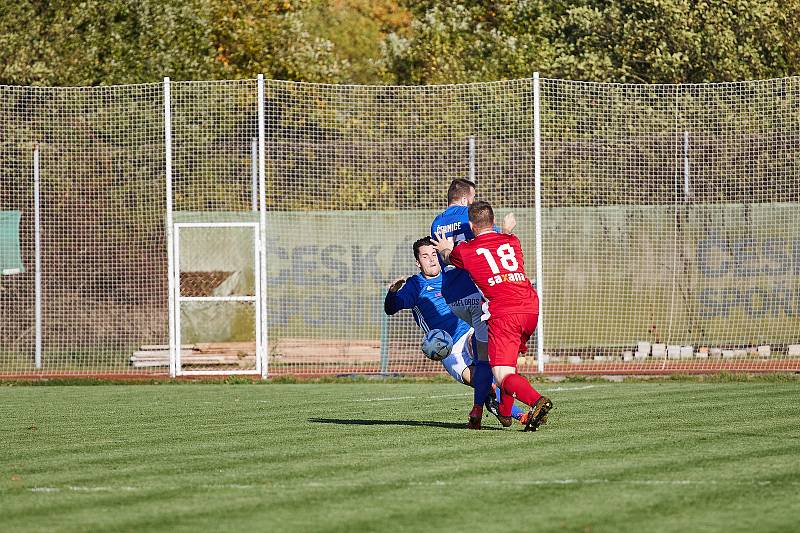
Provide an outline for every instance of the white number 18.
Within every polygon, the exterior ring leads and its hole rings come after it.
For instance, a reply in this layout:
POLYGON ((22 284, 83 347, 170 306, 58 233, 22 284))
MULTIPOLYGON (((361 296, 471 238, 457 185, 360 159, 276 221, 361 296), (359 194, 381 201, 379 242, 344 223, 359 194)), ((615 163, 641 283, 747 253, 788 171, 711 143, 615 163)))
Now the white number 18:
MULTIPOLYGON (((512 272, 518 270, 519 266, 518 262, 515 256, 515 252, 513 248, 510 244, 507 243, 502 245, 496 250, 496 254, 505 270, 512 272)), ((483 256, 486 260, 493 274, 499 274, 500 270, 491 251, 485 248, 476 248, 476 253, 483 256)))

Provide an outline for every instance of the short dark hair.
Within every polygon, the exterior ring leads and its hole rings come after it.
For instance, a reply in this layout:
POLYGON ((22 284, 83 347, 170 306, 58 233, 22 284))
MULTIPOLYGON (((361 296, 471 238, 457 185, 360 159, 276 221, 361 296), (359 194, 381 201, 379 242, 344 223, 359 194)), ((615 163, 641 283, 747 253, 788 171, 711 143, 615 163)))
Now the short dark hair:
POLYGON ((419 258, 419 251, 422 246, 435 246, 430 236, 419 239, 413 243, 413 247, 414 255, 416 260, 420 259, 419 258))
POLYGON ((494 224, 495 220, 493 209, 489 203, 485 201, 477 201, 469 206, 468 213, 469 220, 476 228, 483 228, 491 226, 494 224))
POLYGON ((476 189, 476 184, 468 179, 458 178, 452 181, 448 189, 448 203, 451 203, 468 195, 471 189, 476 189))

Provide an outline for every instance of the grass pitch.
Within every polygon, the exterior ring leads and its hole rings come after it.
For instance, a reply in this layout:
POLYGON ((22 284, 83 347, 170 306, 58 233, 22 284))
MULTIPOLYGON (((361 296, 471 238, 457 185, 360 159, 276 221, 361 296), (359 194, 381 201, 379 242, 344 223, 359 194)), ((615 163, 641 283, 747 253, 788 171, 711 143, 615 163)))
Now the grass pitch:
POLYGON ((464 430, 472 390, 452 383, 351 384, 175 385, 0 387, 0 514, 3 531, 506 531, 664 531, 793 531, 800 515, 800 381, 728 383, 676 382, 644 383, 545 383, 537 386, 556 403, 548 424, 535 434, 500 428, 495 419, 484 418, 484 431, 464 430))

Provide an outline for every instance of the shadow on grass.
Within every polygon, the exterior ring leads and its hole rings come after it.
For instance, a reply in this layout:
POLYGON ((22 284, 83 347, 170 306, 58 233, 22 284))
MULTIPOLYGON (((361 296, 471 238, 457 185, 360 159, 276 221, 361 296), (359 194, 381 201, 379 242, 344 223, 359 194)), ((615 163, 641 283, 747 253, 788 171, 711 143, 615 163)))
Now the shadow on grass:
MULTIPOLYGON (((366 426, 381 425, 396 425, 418 427, 433 427, 451 429, 466 430, 466 423, 451 423, 431 421, 399 420, 383 420, 361 419, 340 419, 318 418, 308 418, 309 422, 327 424, 354 425, 362 425, 366 426)), ((500 428, 490 426, 481 428, 484 430, 500 430, 500 428)))

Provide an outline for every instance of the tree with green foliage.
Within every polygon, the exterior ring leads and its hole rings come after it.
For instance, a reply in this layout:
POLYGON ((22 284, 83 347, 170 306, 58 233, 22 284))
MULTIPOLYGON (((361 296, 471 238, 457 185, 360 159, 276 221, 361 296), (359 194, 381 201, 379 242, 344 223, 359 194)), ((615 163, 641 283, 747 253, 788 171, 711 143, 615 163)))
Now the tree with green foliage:
POLYGON ((152 82, 166 75, 176 79, 216 79, 251 78, 260 72, 269 78, 332 83, 387 83, 414 84, 451 83, 528 77, 536 70, 549 77, 585 80, 642 83, 665 83, 723 81, 789 76, 800 71, 800 0, 644 0, 633 2, 602 0, 476 0, 472 1, 394 0, 116 0, 109 1, 26 0, 0 4, 0 84, 89 85, 152 82))
POLYGON ((634 2, 599 0, 525 0, 458 2, 438 2, 425 0, 409 2, 415 16, 408 34, 390 34, 386 41, 386 68, 398 83, 412 84, 465 82, 527 77, 536 70, 549 77, 583 80, 641 83, 699 83, 788 76, 800 72, 800 0, 733 0, 722 2, 695 0, 645 0, 634 2))
POLYGON ((394 78, 383 70, 383 49, 381 45, 389 33, 403 33, 411 21, 411 12, 400 5, 400 0, 330 0, 315 2, 305 11, 304 16, 307 26, 312 33, 332 43, 334 56, 347 63, 347 68, 342 71, 342 76, 338 81, 342 83, 371 84, 381 83, 394 78))
POLYGON ((177 79, 211 79, 253 77, 260 72, 269 77, 307 81, 334 82, 342 78, 347 67, 347 61, 334 55, 332 42, 308 31, 304 14, 313 3, 309 0, 289 0, 278 2, 251 0, 117 0, 106 2, 72 2, 65 0, 46 2, 28 0, 16 3, 6 1, 0 8, 0 57, 5 58, 0 68, 0 83, 26 85, 99 85, 152 82, 167 76, 177 79))

